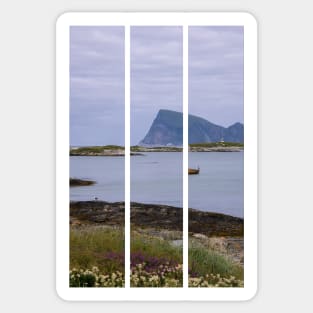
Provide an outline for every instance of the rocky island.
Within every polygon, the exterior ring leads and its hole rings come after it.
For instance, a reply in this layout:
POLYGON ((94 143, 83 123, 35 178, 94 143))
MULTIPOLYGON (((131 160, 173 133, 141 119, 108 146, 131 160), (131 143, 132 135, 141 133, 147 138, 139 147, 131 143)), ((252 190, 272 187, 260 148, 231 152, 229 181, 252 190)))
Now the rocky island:
POLYGON ((96 183, 95 181, 82 179, 74 178, 70 178, 69 185, 70 183, 70 187, 83 186, 87 186, 92 185, 96 183))
MULTIPOLYGON (((138 145, 156 145, 165 146, 169 145, 176 146, 182 146, 183 142, 183 113, 174 111, 161 109, 156 116, 148 132, 138 145)), ((224 127, 213 123, 201 117, 189 114, 188 119, 188 134, 189 136, 188 140, 189 144, 204 142, 208 143, 215 142, 219 142, 223 140, 226 142, 244 143, 244 125, 238 122, 228 127, 224 127)))
MULTIPOLYGON (((189 115, 188 124, 188 139, 190 152, 238 152, 243 150, 244 134, 244 126, 240 123, 236 123, 228 127, 224 127, 217 125, 197 116, 189 115)), ((129 147, 131 156, 142 155, 146 152, 183 152, 183 114, 179 112, 161 109, 158 113, 152 123, 148 132, 138 145, 129 147)), ((71 147, 69 152, 70 156, 125 156, 125 147, 116 145, 104 145, 102 146, 71 147)))
MULTIPOLYGON (((70 156, 125 156, 125 148, 120 146, 113 147, 111 146, 91 146, 87 147, 74 147, 70 149, 70 156)), ((244 145, 240 143, 228 142, 220 142, 208 143, 197 143, 189 145, 189 152, 238 152, 243 151, 244 145)), ((138 145, 130 147, 130 156, 143 156, 147 152, 182 152, 184 148, 173 146, 141 146, 138 145)))
MULTIPOLYGON (((111 156, 117 157, 126 155, 125 154, 125 148, 122 146, 108 145, 104 145, 106 146, 96 146, 76 147, 71 147, 69 152, 70 156, 111 156)), ((140 153, 135 151, 131 151, 131 155, 143 155, 140 153)))

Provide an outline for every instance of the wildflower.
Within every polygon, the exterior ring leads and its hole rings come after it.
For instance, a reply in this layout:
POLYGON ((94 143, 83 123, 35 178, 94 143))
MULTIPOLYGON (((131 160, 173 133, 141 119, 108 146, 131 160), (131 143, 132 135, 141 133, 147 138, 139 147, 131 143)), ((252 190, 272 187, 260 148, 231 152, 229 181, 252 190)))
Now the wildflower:
POLYGON ((92 272, 96 272, 95 273, 99 272, 99 271, 98 267, 94 266, 92 268, 92 272))

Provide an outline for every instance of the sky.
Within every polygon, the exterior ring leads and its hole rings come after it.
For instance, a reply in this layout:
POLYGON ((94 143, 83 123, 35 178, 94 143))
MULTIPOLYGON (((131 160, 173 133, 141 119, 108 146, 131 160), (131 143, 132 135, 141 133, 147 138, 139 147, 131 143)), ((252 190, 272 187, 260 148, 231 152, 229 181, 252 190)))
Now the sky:
POLYGON ((124 117, 125 113, 124 88, 124 27, 114 26, 105 26, 101 27, 87 26, 72 26, 70 32, 70 142, 71 146, 80 145, 104 145, 111 144, 124 145, 124 117))
MULTIPOLYGON (((70 145, 100 145, 113 144, 124 145, 124 27, 113 26, 96 27, 76 26, 71 28, 70 39, 70 145)), ((243 27, 237 26, 209 26, 205 27, 189 27, 189 113, 203 117, 213 123, 227 127, 237 122, 243 122, 243 27)), ((183 73, 182 44, 182 27, 178 26, 132 26, 131 31, 131 131, 131 144, 136 145, 146 135, 159 109, 168 109, 182 112, 182 77, 183 73)))
POLYGON ((243 27, 239 26, 208 26, 204 27, 189 27, 189 111, 191 114, 198 115, 216 124, 227 127, 237 122, 243 123, 243 111, 244 105, 243 101, 244 75, 244 59, 243 50, 244 38, 243 27))
POLYGON ((131 145, 136 144, 144 138, 157 114, 160 109, 168 109, 182 112, 183 94, 182 82, 183 76, 183 56, 182 52, 183 46, 183 35, 181 26, 174 27, 162 26, 149 26, 144 27, 131 27, 131 115, 131 145))

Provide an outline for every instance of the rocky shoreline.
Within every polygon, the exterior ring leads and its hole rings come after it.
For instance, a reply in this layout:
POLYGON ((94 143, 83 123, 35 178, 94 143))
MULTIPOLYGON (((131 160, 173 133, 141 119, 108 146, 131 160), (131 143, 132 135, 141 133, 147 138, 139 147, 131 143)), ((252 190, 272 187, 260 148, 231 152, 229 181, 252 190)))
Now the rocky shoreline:
MULTIPOLYGON (((124 147, 113 148, 109 148, 105 146, 96 146, 92 147, 71 148, 69 152, 70 156, 125 156, 125 151, 124 147)), ((194 144, 189 146, 189 152, 238 152, 243 151, 243 145, 237 144, 221 144, 215 143, 209 144, 200 144, 198 145, 194 144)), ((148 147, 142 146, 131 146, 130 149, 130 156, 140 156, 145 155, 142 153, 151 152, 183 152, 183 147, 165 146, 148 147)))
POLYGON ((226 147, 220 146, 218 147, 191 147, 189 148, 189 152, 238 152, 243 151, 243 148, 241 147, 226 147))
MULTIPOLYGON (((71 224, 79 225, 90 224, 100 224, 124 226, 124 210, 125 206, 124 202, 116 202, 112 203, 103 201, 70 201, 70 220, 71 224)), ((175 207, 164 205, 146 204, 131 202, 131 225, 135 227, 145 228, 164 229, 174 231, 182 231, 183 225, 183 212, 182 208, 175 207)), ((244 219, 222 214, 189 209, 189 234, 193 233, 202 234, 208 237, 243 237, 244 229, 244 219)))
MULTIPOLYGON (((230 259, 235 263, 243 267, 244 262, 244 219, 222 214, 201 211, 189 208, 189 242, 192 246, 196 246, 215 251, 230 259)), ((132 234, 157 238, 167 241, 178 246, 183 244, 183 212, 182 208, 164 205, 146 204, 131 202, 131 228, 132 234)), ((70 224, 71 228, 82 228, 86 227, 91 228, 105 227, 112 228, 116 227, 120 228, 124 228, 124 212, 125 206, 124 202, 113 202, 98 201, 70 201, 70 224)))
MULTIPOLYGON (((117 150, 119 151, 113 150, 105 150, 97 152, 93 151, 79 151, 71 150, 70 152, 70 156, 101 156, 120 157, 124 157, 125 155, 124 150, 117 150)), ((137 152, 131 152, 130 155, 133 156, 141 156, 144 154, 137 152)))

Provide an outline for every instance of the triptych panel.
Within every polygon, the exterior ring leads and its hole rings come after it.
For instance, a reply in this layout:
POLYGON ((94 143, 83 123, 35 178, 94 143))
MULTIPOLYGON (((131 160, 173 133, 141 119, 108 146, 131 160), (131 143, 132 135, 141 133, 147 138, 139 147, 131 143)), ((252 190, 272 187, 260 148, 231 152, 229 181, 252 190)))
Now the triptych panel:
MULTIPOLYGON (((244 107, 249 95, 245 91, 245 75, 252 75, 245 71, 245 54, 254 55, 245 46, 250 38, 247 34, 254 22, 240 18, 236 23, 197 23, 196 19, 183 24, 184 18, 176 23, 149 22, 134 23, 131 16, 124 26, 115 23, 101 24, 72 23, 71 18, 66 22, 69 54, 68 92, 69 102, 69 171, 69 242, 63 251, 68 250, 68 290, 98 290, 120 290, 122 297, 130 299, 125 292, 138 298, 135 290, 173 290, 173 299, 183 299, 174 291, 182 288, 196 300, 195 287, 208 290, 226 290, 220 287, 232 287, 228 290, 252 290, 253 285, 246 275, 246 269, 251 273, 250 260, 244 244, 246 199, 244 193, 247 176, 245 158, 255 152, 254 146, 246 152, 245 139, 251 140, 245 129, 244 107)), ((160 298, 170 300, 163 292, 160 298)), ((248 212, 248 220, 253 224, 253 219, 248 212)), ((66 270, 62 265, 64 275, 66 270)))

